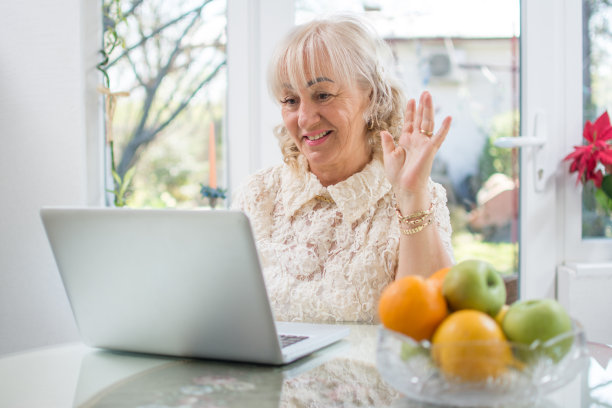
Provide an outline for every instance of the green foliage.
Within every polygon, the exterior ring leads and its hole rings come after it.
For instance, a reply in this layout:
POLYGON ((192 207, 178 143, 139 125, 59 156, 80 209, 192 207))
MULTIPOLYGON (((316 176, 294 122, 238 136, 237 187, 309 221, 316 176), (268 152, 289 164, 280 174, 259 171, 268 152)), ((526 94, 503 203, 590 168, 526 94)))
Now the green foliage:
POLYGON ((612 200, 612 174, 608 174, 603 177, 603 178, 601 186, 601 190, 606 194, 608 198, 612 200))
POLYGON ((597 189, 595 192, 595 197, 599 205, 606 214, 611 214, 612 212, 612 198, 611 198, 601 189, 597 189))
POLYGON ((116 207, 122 207, 126 205, 126 199, 129 189, 131 183, 135 172, 135 167, 133 167, 128 170, 123 178, 114 170, 112 170, 112 174, 115 184, 115 190, 107 190, 107 192, 113 193, 115 197, 114 199, 114 203, 116 207))
POLYGON ((117 33, 117 26, 121 23, 126 23, 126 18, 123 14, 121 7, 121 0, 105 0, 102 7, 103 11, 103 45, 100 53, 102 57, 101 60, 96 67, 103 75, 104 79, 104 85, 108 88, 110 88, 110 79, 106 69, 109 62, 109 58, 113 51, 120 46, 125 49, 125 40, 117 33))
POLYGON ((467 231, 454 231, 452 238, 452 244, 454 251, 454 255, 457 262, 470 259, 479 259, 490 263, 503 274, 511 274, 518 272, 518 245, 515 243, 509 243, 503 242, 499 243, 485 242, 481 241, 478 234, 473 234, 467 231))
POLYGON ((215 188, 205 185, 204 186, 202 183, 200 192, 203 197, 208 198, 220 198, 225 199, 227 190, 225 189, 219 188, 215 188))
POLYGON ((601 188, 596 189, 595 194, 595 198, 597 202, 603 211, 608 216, 612 214, 612 174, 607 174, 609 175, 604 176, 602 183, 601 188))
POLYGON ((591 238, 600 237, 612 238, 612 201, 607 196, 604 190, 596 187, 591 181, 583 186, 582 203, 582 236, 591 238))
POLYGON ((512 177, 513 168, 512 149, 500 148, 494 145, 495 141, 501 137, 509 137, 514 135, 514 130, 518 128, 519 115, 517 111, 508 111, 493 118, 488 138, 486 142, 479 160, 479 179, 482 184, 494 173, 501 173, 506 175, 512 177))

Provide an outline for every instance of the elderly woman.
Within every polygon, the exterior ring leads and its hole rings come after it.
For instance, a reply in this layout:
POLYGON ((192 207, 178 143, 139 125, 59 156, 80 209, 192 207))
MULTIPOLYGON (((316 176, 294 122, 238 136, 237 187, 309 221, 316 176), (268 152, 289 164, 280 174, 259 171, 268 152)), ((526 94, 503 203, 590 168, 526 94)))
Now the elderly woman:
POLYGON ((434 130, 434 111, 431 95, 424 91, 417 105, 414 99, 404 103, 401 90, 390 77, 386 58, 390 56, 389 48, 366 24, 353 17, 336 17, 316 21, 296 27, 278 47, 269 67, 269 85, 271 92, 280 104, 283 124, 276 129, 285 163, 254 174, 234 195, 234 206, 246 212, 250 217, 262 259, 266 283, 276 318, 282 320, 327 322, 340 321, 376 322, 378 301, 382 290, 393 280, 411 274, 426 276, 452 263, 451 230, 445 190, 429 178, 433 159, 449 130, 451 119, 446 117, 438 130, 434 130))

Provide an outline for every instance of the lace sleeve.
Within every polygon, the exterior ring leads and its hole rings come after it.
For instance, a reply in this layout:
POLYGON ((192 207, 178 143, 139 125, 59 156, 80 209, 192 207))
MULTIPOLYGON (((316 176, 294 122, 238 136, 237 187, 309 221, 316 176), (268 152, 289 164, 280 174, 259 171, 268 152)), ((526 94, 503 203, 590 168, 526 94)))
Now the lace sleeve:
POLYGON ((432 198, 432 202, 434 209, 434 220, 441 239, 444 246, 452 261, 454 262, 454 258, 452 244, 451 240, 452 228, 450 221, 450 213, 447 204, 447 200, 446 191, 441 184, 433 182, 430 178, 429 188, 432 198))

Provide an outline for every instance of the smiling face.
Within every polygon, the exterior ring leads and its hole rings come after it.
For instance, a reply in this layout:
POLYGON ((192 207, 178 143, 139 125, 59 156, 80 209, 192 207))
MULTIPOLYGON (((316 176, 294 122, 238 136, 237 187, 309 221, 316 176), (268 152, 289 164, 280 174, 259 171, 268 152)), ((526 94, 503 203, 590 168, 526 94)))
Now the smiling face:
POLYGON ((306 157, 311 170, 325 186, 335 184, 361 170, 370 160, 372 151, 366 136, 366 125, 364 113, 369 101, 367 92, 357 86, 350 86, 334 80, 332 75, 320 75, 306 82, 303 87, 296 89, 288 85, 283 89, 280 97, 281 109, 284 124, 301 153, 306 157))

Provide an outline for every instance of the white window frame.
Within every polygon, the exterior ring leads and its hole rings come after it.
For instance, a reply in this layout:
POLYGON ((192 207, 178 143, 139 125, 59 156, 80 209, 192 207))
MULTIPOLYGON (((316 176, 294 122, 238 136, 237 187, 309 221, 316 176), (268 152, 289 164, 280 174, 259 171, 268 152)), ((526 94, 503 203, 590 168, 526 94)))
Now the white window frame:
MULTIPOLYGON (((582 8, 582 1, 566 1, 566 12, 567 18, 565 29, 568 40, 566 44, 566 64, 567 68, 565 84, 566 94, 566 121, 565 148, 566 154, 572 151, 572 147, 582 144, 582 134, 584 125, 583 118, 582 77, 582 8)), ((566 232, 565 236, 564 263, 595 263, 612 262, 612 238, 582 238, 582 185, 576 186, 576 174, 568 175, 568 164, 564 164, 563 169, 566 173, 561 187, 565 197, 565 207, 564 216, 566 232)))
POLYGON ((279 108, 270 97, 267 88, 267 65, 278 39, 293 27, 294 2, 273 0, 227 1, 228 30, 228 45, 227 49, 228 67, 228 94, 226 119, 227 139, 228 184, 230 192, 244 181, 247 176, 260 169, 282 162, 282 156, 276 139, 273 134, 273 129, 281 121, 279 108))
POLYGON ((544 137, 546 143, 542 149, 532 148, 522 148, 520 158, 521 174, 519 232, 519 262, 520 298, 556 297, 556 267, 563 259, 564 220, 560 215, 563 211, 563 200, 557 185, 564 175, 560 163, 563 156, 564 143, 565 125, 564 121, 565 111, 563 82, 565 78, 565 34, 563 27, 565 16, 563 5, 565 0, 534 0, 521 2, 521 125, 523 136, 544 137), (545 125, 539 134, 534 134, 536 115, 545 125), (539 169, 544 171, 544 184, 537 187, 536 178, 539 169))
MULTIPOLYGON (((575 292, 567 278, 567 265, 575 272, 596 265, 605 271, 610 269, 612 258, 612 239, 582 239, 582 210, 581 189, 575 186, 575 174, 569 175, 568 164, 561 161, 574 147, 582 142, 582 2, 577 0, 527 0, 522 2, 522 28, 521 32, 522 50, 522 125, 524 131, 530 132, 535 112, 544 112, 548 129, 546 145, 542 151, 547 159, 534 167, 534 149, 521 151, 521 191, 520 286, 522 298, 553 297, 566 297, 575 292), (536 168, 542 167, 547 174, 548 182, 543 191, 536 191, 534 184, 536 168), (557 269, 563 272, 563 294, 557 291, 558 278, 557 269)), ((606 277, 602 271, 601 280, 594 280, 579 289, 584 293, 584 287, 603 284, 606 277)), ((578 275, 574 281, 584 285, 584 281, 578 275)), ((589 302, 583 298, 581 305, 589 302)))
POLYGON ((97 88, 101 84, 100 73, 96 67, 100 60, 100 50, 102 42, 102 14, 100 1, 81 0, 80 4, 81 10, 81 58, 84 86, 84 100, 86 152, 87 172, 86 176, 87 194, 87 205, 101 207, 105 205, 105 180, 106 168, 105 161, 106 145, 105 141, 103 99, 97 88))
MULTIPOLYGON (((581 0, 523 0, 521 6, 522 127, 524 135, 532 131, 534 112, 542 112, 546 115, 548 132, 547 148, 549 179, 543 191, 535 191, 534 149, 521 152, 521 204, 520 237, 521 241, 520 282, 521 297, 555 297, 555 267, 571 263, 612 262, 612 239, 583 240, 581 236, 581 197, 574 178, 567 172, 567 164, 560 161, 573 147, 581 142, 582 127, 581 66, 581 0)), ((247 176, 260 169, 281 162, 282 158, 272 130, 280 121, 278 106, 272 101, 267 91, 266 69, 273 46, 294 24, 294 2, 271 0, 228 1, 228 63, 227 140, 228 184, 230 191, 244 181, 247 176)), ((99 3, 83 1, 81 5, 83 18, 83 47, 86 87, 86 107, 88 171, 88 204, 103 205, 104 189, 104 141, 102 130, 101 99, 96 91, 99 75, 95 68, 101 32, 99 3)))

